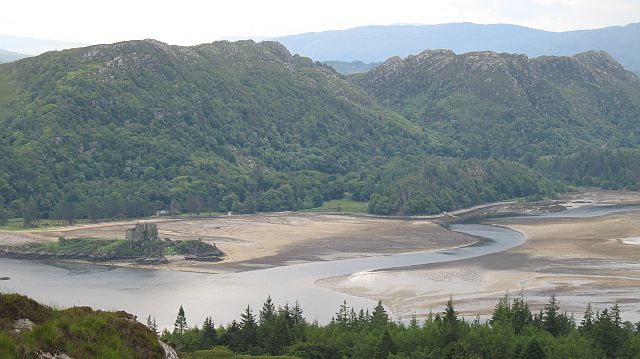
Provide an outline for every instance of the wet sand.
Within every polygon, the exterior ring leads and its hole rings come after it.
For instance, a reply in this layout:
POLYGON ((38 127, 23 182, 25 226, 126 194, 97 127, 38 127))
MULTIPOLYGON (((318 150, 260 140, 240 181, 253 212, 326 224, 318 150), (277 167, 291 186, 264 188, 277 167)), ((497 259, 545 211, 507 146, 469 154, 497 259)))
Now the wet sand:
MULTIPOLYGON (((152 219, 158 226, 160 237, 175 240, 200 239, 215 244, 226 253, 221 263, 209 263, 186 261, 177 256, 169 257, 170 263, 159 268, 204 272, 236 271, 277 266, 304 261, 314 261, 427 251, 464 246, 476 242, 475 238, 447 230, 427 220, 410 220, 374 218, 339 215, 284 213, 280 214, 235 216, 200 219, 152 219)), ((5 244, 16 245, 33 241, 55 241, 60 236, 71 238, 85 237, 111 239, 123 239, 126 229, 132 227, 137 221, 124 221, 56 228, 41 231, 0 233, 0 239, 7 238, 5 244)), ((134 263, 111 262, 103 263, 122 266, 145 267, 134 263)))
MULTIPOLYGON (((640 320, 640 245, 634 244, 640 236, 640 210, 590 218, 528 218, 496 220, 492 223, 516 230, 524 234, 527 240, 524 244, 504 252, 460 261, 394 270, 356 274, 319 280, 317 284, 335 290, 376 300, 381 298, 397 316, 406 317, 413 314, 426 315, 430 310, 439 311, 451 295, 463 315, 490 314, 498 299, 508 293, 512 296, 522 294, 537 309, 541 308, 551 294, 557 294, 562 308, 579 316, 589 301, 598 309, 617 302, 621 305, 625 320, 640 320)), ((640 203, 640 194, 631 192, 602 191, 593 193, 567 196, 565 205, 569 208, 597 204, 629 204, 640 203)))

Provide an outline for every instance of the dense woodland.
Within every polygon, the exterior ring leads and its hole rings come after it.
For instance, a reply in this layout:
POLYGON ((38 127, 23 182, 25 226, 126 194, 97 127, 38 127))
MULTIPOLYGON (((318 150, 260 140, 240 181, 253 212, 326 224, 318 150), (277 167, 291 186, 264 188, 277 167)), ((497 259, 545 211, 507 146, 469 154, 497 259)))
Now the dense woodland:
POLYGON ((150 39, 53 52, 0 66, 0 217, 0 225, 12 217, 23 218, 25 226, 36 226, 41 218, 72 222, 78 219, 97 220, 148 216, 156 213, 255 212, 312 209, 331 199, 346 198, 367 202, 371 214, 412 214, 435 213, 489 201, 516 197, 541 198, 579 185, 637 189, 640 182, 639 152, 640 80, 603 53, 588 53, 573 57, 546 57, 533 60, 522 56, 488 53, 457 55, 445 51, 425 53, 405 60, 392 59, 366 74, 344 77, 328 66, 290 53, 274 42, 219 42, 191 47, 170 46, 150 39))
MULTIPOLYGON (((443 312, 430 314, 425 320, 420 321, 414 317, 409 323, 393 322, 380 302, 372 311, 355 310, 343 302, 329 324, 323 325, 306 320, 299 304, 276 307, 269 297, 257 312, 248 307, 240 316, 239 320, 216 328, 213 318, 207 317, 201 327, 189 327, 185 310, 180 307, 173 331, 164 330, 160 338, 174 345, 187 357, 211 358, 225 346, 234 352, 256 355, 287 355, 308 359, 353 358, 527 358, 636 358, 640 356, 640 323, 623 322, 618 304, 599 310, 588 305, 579 324, 573 316, 562 311, 554 295, 539 312, 532 311, 522 296, 511 299, 506 296, 498 301, 490 320, 460 318, 455 309, 453 299, 448 302, 443 312)), ((150 329, 157 331, 153 317, 147 319, 150 329)))

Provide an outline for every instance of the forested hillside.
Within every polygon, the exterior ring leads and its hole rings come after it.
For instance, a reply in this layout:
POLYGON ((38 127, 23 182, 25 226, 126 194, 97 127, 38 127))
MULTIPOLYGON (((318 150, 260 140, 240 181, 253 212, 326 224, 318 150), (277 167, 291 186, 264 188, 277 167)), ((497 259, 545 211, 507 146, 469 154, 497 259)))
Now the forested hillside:
POLYGON ((194 213, 217 211, 251 212, 310 209, 330 199, 347 197, 369 202, 371 213, 390 214, 434 213, 497 199, 549 195, 562 188, 567 179, 559 162, 550 162, 555 174, 549 179, 539 173, 538 159, 550 155, 570 155, 578 145, 638 146, 639 80, 603 53, 590 53, 571 58, 543 58, 531 60, 523 56, 484 53, 459 55, 444 51, 428 52, 404 60, 392 59, 369 73, 347 79, 327 66, 290 53, 277 42, 219 42, 190 47, 170 46, 150 39, 52 52, 0 66, 0 205, 0 223, 10 216, 24 217, 24 225, 35 225, 41 218, 90 220, 148 216, 159 210, 194 213))
POLYGON ((459 55, 447 50, 433 50, 403 59, 392 58, 370 72, 362 75, 354 75, 353 80, 382 103, 399 112, 421 127, 429 130, 430 145, 434 152, 445 155, 485 158, 494 157, 520 160, 532 165, 539 156, 571 152, 582 146, 637 147, 640 143, 640 78, 625 69, 604 52, 590 52, 570 57, 543 57, 531 59, 523 55, 499 54, 491 52, 478 52, 459 55))
MULTIPOLYGON (((2 146, 2 173, 0 194, 9 206, 14 200, 35 201, 41 216, 78 217, 73 212, 84 206, 82 216, 102 217, 150 215, 159 208, 184 207, 191 211, 231 209, 251 194, 272 190, 264 195, 278 197, 258 209, 273 210, 310 207, 334 196, 342 196, 342 190, 330 187, 337 177, 355 168, 369 157, 421 151, 422 131, 400 116, 377 108, 362 91, 352 86, 329 68, 290 54, 277 43, 223 42, 189 48, 172 47, 155 41, 137 41, 51 53, 0 67, 2 146)), ((17 212, 24 203, 11 205, 17 212)))

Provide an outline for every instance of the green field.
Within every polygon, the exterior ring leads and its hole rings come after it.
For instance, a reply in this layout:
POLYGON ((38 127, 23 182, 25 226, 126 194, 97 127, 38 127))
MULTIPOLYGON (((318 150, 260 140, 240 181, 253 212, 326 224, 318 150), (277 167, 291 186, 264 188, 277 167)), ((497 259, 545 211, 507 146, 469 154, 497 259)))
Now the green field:
POLYGON ((333 212, 358 213, 367 213, 367 202, 362 202, 354 201, 350 199, 336 199, 324 202, 322 206, 314 209, 312 211, 333 212))

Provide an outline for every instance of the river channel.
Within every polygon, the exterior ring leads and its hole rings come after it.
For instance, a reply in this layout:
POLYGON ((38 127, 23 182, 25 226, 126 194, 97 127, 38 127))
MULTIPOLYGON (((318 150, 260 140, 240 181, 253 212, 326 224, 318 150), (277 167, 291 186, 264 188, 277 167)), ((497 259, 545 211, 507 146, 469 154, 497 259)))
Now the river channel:
MULTIPOLYGON (((26 294, 43 303, 59 307, 82 305, 109 310, 123 310, 135 314, 141 319, 149 315, 156 317, 159 327, 172 327, 179 305, 184 307, 189 325, 198 324, 207 316, 212 316, 217 324, 225 323, 238 318, 241 311, 249 304, 257 310, 269 294, 277 304, 299 301, 308 319, 325 323, 329 321, 343 301, 356 308, 371 308, 376 304, 368 299, 335 292, 316 285, 316 281, 323 278, 360 272, 460 260, 500 252, 521 244, 525 239, 520 233, 501 227, 482 224, 454 224, 449 229, 478 237, 480 241, 470 246, 438 251, 305 263, 236 273, 210 274, 160 270, 153 270, 70 263, 17 260, 0 258, 0 276, 11 277, 10 281, 0 281, 0 291, 26 294)), ((576 209, 541 216, 590 217, 623 211, 638 210, 640 206, 600 206, 576 209)))

